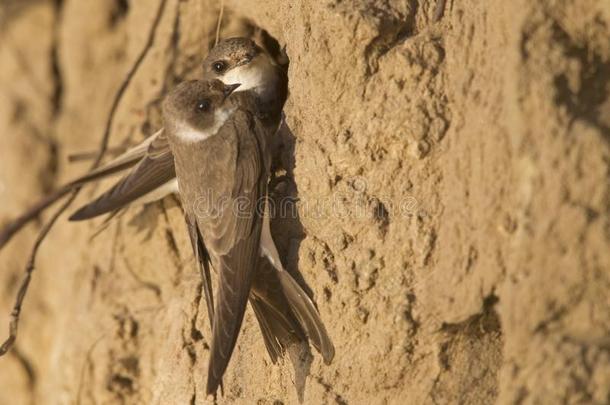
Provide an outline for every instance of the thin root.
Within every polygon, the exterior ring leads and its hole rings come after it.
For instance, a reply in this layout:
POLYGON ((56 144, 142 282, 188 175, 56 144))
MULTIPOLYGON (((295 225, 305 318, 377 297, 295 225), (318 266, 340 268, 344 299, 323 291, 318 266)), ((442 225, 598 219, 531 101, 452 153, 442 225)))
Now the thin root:
POLYGON ((4 355, 13 345, 16 340, 20 315, 23 302, 25 298, 33 272, 35 268, 35 260, 40 246, 58 218, 68 207, 76 197, 78 189, 76 189, 61 207, 45 225, 42 229, 37 238, 32 249, 25 271, 25 275, 21 283, 10 318, 9 329, 9 336, 0 347, 0 356, 4 355))
MULTIPOLYGON (((54 202, 71 192, 73 192, 60 208, 42 228, 33 246, 25 271, 25 276, 21 283, 11 315, 9 325, 9 336, 0 347, 0 356, 4 355, 13 345, 16 339, 22 304, 26 296, 33 272, 35 268, 35 261, 39 248, 57 220, 67 209, 77 196, 81 188, 80 186, 70 186, 59 190, 47 198, 42 200, 43 204, 39 204, 11 224, 0 233, 0 248, 5 245, 16 232, 54 202)), ((134 64, 123 81, 113 101, 97 155, 92 165, 91 170, 95 169, 100 163, 108 147, 108 143, 115 114, 121 99, 154 42, 154 38, 166 5, 167 0, 160 0, 159 7, 149 34, 147 42, 134 64)))
POLYGON ((220 8, 218 20, 216 29, 215 40, 215 47, 218 43, 220 38, 220 31, 223 17, 224 13, 224 0, 220 0, 220 8))

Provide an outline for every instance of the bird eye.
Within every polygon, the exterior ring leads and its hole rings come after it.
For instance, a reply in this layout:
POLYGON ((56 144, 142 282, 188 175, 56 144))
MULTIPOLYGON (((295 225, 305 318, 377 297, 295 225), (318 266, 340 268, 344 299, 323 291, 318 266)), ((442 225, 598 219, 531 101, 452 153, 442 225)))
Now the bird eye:
POLYGON ((210 110, 210 101, 206 99, 202 100, 201 100, 197 103, 197 107, 198 111, 202 112, 206 112, 210 110))
POLYGON ((226 68, 226 63, 222 61, 215 61, 212 66, 214 71, 218 73, 222 73, 226 68))

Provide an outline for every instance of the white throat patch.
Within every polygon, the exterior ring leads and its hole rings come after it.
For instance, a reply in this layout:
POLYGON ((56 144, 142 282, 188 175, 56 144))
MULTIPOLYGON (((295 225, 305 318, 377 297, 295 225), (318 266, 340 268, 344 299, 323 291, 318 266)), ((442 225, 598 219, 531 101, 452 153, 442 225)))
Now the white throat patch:
POLYGON ((235 108, 230 109, 219 109, 214 112, 214 122, 213 126, 204 130, 198 130, 185 123, 179 126, 178 130, 176 131, 179 138, 186 142, 198 142, 209 138, 217 134, 220 129, 235 110, 235 108))
POLYGON ((238 83, 242 84, 236 89, 236 92, 246 91, 251 89, 258 88, 264 84, 269 83, 269 75, 272 75, 273 66, 268 56, 262 53, 249 63, 250 64, 240 66, 230 70, 223 76, 219 79, 228 85, 238 83))

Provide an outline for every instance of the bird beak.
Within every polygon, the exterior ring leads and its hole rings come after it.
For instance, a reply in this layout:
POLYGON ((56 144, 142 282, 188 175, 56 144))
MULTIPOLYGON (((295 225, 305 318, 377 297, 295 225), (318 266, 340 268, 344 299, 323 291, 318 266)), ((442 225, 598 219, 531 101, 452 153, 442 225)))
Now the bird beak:
POLYGON ((225 99, 231 95, 240 85, 241 87, 241 83, 235 83, 237 84, 225 85, 223 92, 224 96, 224 100, 225 99))

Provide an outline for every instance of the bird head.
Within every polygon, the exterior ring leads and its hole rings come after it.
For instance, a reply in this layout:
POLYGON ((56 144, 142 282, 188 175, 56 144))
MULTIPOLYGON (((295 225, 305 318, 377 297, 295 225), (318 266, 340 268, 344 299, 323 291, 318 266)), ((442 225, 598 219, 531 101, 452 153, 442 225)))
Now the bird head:
POLYGON ((235 37, 224 40, 218 43, 210 52, 203 63, 204 77, 217 79, 226 84, 240 83, 241 85, 238 91, 244 91, 253 89, 262 91, 261 87, 268 86, 275 76, 275 72, 276 66, 271 57, 251 39, 240 37, 235 37))
POLYGON ((175 87, 165 98, 163 102, 163 116, 166 127, 170 133, 183 139, 192 141, 203 140, 215 134, 236 108, 226 99, 241 85, 237 83, 227 85, 218 80, 190 80, 182 83, 175 87))

